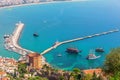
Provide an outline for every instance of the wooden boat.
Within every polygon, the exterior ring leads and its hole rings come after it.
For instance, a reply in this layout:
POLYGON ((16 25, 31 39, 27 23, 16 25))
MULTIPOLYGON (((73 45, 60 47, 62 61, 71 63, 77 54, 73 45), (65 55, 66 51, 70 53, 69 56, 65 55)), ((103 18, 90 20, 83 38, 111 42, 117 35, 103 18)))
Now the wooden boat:
POLYGON ((97 48, 96 47, 95 52, 104 52, 104 49, 102 48, 97 48))
POLYGON ((77 53, 81 52, 83 51, 76 49, 78 48, 67 48, 66 51, 68 53, 79 54, 77 53))

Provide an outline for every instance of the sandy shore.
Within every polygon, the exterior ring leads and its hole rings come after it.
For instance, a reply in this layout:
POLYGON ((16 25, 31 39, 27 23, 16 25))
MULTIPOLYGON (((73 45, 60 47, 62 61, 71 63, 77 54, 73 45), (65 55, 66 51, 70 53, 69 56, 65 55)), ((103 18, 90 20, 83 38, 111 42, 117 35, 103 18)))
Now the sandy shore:
POLYGON ((17 7, 26 6, 36 5, 43 4, 47 4, 56 3, 69 2, 75 2, 86 1, 88 0, 78 0, 80 1, 76 0, 74 1, 58 1, 46 2, 33 3, 24 4, 14 5, 8 6, 0 7, 0 9, 4 9, 17 7))

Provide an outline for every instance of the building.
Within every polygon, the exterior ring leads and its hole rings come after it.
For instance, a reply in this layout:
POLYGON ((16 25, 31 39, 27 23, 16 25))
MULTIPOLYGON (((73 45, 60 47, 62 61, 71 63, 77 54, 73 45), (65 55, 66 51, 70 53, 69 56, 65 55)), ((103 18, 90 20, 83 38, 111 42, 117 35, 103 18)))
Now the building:
POLYGON ((29 53, 28 55, 27 53, 28 62, 31 68, 38 69, 42 68, 42 55, 41 55, 37 53, 29 53))
POLYGON ((17 61, 14 59, 10 58, 0 57, 0 69, 8 73, 14 73, 14 70, 17 70, 17 61))
POLYGON ((99 69, 93 69, 83 70, 83 71, 84 74, 88 74, 93 75, 94 73, 99 76, 102 72, 102 69, 101 69, 97 68, 99 69))
POLYGON ((7 77, 7 73, 3 71, 0 71, 0 80, 11 80, 7 77))

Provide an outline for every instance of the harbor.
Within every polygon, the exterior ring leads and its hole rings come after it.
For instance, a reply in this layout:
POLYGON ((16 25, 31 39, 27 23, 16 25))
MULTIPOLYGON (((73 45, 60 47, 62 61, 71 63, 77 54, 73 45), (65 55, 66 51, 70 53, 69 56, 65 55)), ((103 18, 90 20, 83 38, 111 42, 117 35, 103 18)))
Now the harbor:
POLYGON ((0 15, 0 38, 1 38, 0 42, 1 46, 0 51, 1 51, 0 56, 0 80, 10 80, 14 79, 23 80, 31 80, 29 79, 37 80, 35 79, 42 80, 57 80, 61 79, 66 80, 87 80, 85 79, 92 80, 97 80, 102 79, 100 80, 120 79, 120 73, 119 75, 120 66, 119 68, 120 62, 119 64, 120 58, 120 29, 120 14, 119 7, 120 9, 120 4, 118 0, 102 1, 97 0, 93 1, 89 0, 55 0, 34 0, 30 1, 26 0, 19 1, 5 0, 1 0, 0 15))
MULTIPOLYGON (((21 60, 26 60, 27 59, 26 55, 30 53, 36 53, 36 52, 29 50, 26 49, 21 47, 18 42, 19 39, 22 31, 24 27, 24 24, 20 22, 16 24, 16 27, 13 33, 9 35, 4 35, 4 41, 5 39, 4 44, 5 49, 7 49, 7 50, 15 52, 21 55, 22 56, 18 59, 21 60)), ((55 42, 53 46, 47 49, 40 53, 41 54, 42 58, 41 56, 42 60, 41 58, 42 61, 42 64, 49 64, 44 61, 46 61, 44 57, 42 55, 43 55, 56 48, 61 45, 73 42, 87 39, 95 37, 109 34, 114 33, 119 31, 119 29, 114 29, 109 31, 108 31, 94 34, 78 38, 73 39, 60 42, 59 41, 55 42)))

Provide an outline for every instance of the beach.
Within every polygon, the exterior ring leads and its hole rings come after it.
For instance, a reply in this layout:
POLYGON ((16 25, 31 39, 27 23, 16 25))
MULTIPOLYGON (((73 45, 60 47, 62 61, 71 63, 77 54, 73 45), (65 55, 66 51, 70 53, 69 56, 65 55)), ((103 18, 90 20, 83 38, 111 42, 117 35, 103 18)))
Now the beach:
POLYGON ((57 1, 45 2, 33 3, 22 4, 16 5, 12 5, 8 6, 0 7, 0 9, 4 9, 17 7, 26 6, 36 5, 49 4, 56 3, 69 2, 75 2, 84 1, 88 1, 86 0, 81 0, 77 1, 79 0, 76 0, 72 1, 57 1))

